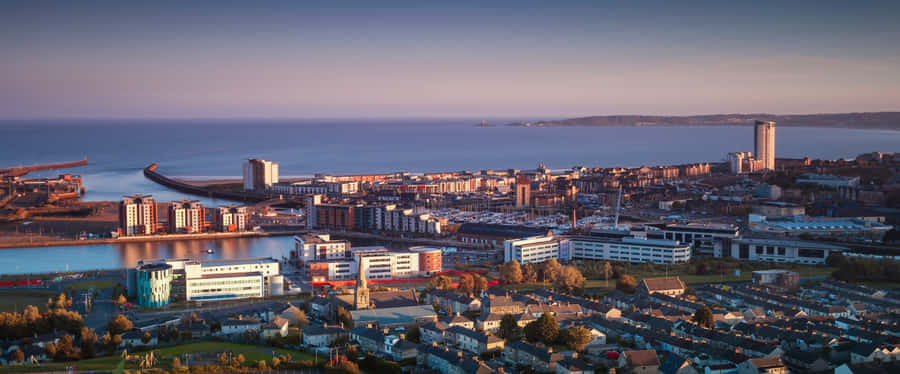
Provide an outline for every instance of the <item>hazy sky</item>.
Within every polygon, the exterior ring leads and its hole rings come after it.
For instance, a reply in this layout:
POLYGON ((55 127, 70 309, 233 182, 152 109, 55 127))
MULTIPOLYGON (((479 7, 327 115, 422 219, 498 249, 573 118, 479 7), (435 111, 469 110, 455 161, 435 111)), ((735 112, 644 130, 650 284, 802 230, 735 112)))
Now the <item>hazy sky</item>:
POLYGON ((7 0, 0 2, 0 118, 55 117, 409 117, 423 116, 549 118, 601 114, 681 114, 753 112, 792 113, 900 110, 900 1, 774 1, 664 1, 505 2, 269 1, 203 2, 63 1, 7 0))

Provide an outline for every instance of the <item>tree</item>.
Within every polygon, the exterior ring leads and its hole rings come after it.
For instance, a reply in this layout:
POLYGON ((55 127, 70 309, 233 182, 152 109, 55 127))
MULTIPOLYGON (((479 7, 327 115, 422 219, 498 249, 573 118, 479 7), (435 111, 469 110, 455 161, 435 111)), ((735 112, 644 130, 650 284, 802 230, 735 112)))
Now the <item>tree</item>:
POLYGON ((475 286, 475 282, 471 274, 464 274, 460 277, 458 285, 457 291, 461 293, 466 294, 473 292, 475 286))
POLYGON ((291 313, 292 313, 296 321, 296 325, 301 329, 306 328, 309 324, 306 313, 298 308, 293 308, 291 313))
POLYGON ((125 295, 120 294, 117 299, 116 302, 118 305, 123 305, 127 303, 127 299, 125 296, 125 295))
POLYGON ((524 330, 526 340, 534 342, 542 342, 546 344, 550 344, 556 340, 559 334, 559 325, 555 318, 548 313, 544 313, 538 319, 527 324, 524 330))
POLYGON ((588 329, 581 326, 576 326, 567 330, 565 335, 566 339, 565 344, 577 351, 582 351, 586 345, 592 341, 593 337, 588 329))
POLYGON ((474 274, 473 277, 474 283, 474 287, 473 291, 475 294, 479 294, 483 291, 487 290, 487 279, 484 277, 478 274, 474 274))
POLYGON ((517 261, 513 260, 513 261, 505 263, 501 268, 501 272, 503 279, 510 283, 520 283, 523 277, 521 267, 517 261))
POLYGON ((111 335, 108 331, 101 337, 100 341, 103 348, 109 352, 113 352, 122 342, 121 336, 117 334, 111 335))
POLYGON ((56 353, 54 359, 58 361, 63 361, 74 360, 78 359, 80 355, 80 351, 74 347, 74 342, 72 336, 68 334, 64 334, 58 341, 56 344, 56 353))
POLYGON ((109 321, 108 330, 113 334, 120 334, 129 331, 133 329, 133 323, 122 314, 118 314, 109 321))
POLYGON ((436 300, 434 300, 432 304, 433 309, 435 312, 436 313, 440 313, 442 310, 440 303, 436 300))
POLYGON ((146 345, 147 344, 152 340, 152 335, 148 332, 144 332, 142 336, 141 337, 141 342, 146 345))
POLYGON ((90 358, 94 357, 95 353, 95 346, 98 341, 98 338, 94 330, 87 327, 83 327, 81 333, 81 346, 82 356, 85 358, 90 358))
POLYGON ((13 360, 20 363, 24 362, 25 357, 24 356, 24 352, 20 349, 16 349, 13 353, 13 360))
POLYGON ((342 307, 338 307, 337 312, 336 311, 338 321, 341 323, 344 329, 352 329, 354 324, 352 318, 351 314, 346 309, 342 307))
POLYGON ((623 274, 619 279, 616 285, 616 289, 626 293, 634 293, 637 286, 637 283, 633 276, 627 274, 623 274))
POLYGON ((429 288, 434 289, 444 290, 448 290, 452 288, 452 279, 447 276, 443 275, 438 275, 440 276, 432 277, 429 281, 429 288))
POLYGON ((695 313, 691 320, 701 326, 708 328, 712 328, 714 325, 714 318, 711 310, 705 306, 701 306, 695 313))
POLYGON ((172 364, 171 364, 173 368, 178 368, 182 366, 180 359, 178 357, 174 357, 172 361, 172 364))
POLYGON ((405 338, 409 341, 415 343, 420 343, 421 333, 418 326, 413 326, 407 333, 405 338))
POLYGON ((520 339, 522 334, 522 330, 519 326, 515 318, 512 314, 507 313, 502 316, 497 336, 509 341, 516 341, 520 339))
MULTIPOLYGON (((256 368, 260 370, 267 370, 267 365, 265 360, 260 360, 256 362, 256 368)), ((278 358, 274 359, 273 358, 273 363, 276 359, 278 358)), ((274 368, 274 363, 273 366, 274 368)))
POLYGON ((585 279, 579 270, 573 266, 565 266, 560 270, 559 275, 554 285, 559 289, 571 292, 575 290, 583 288, 585 279))
POLYGON ((558 277, 561 270, 561 266, 555 258, 551 258, 543 263, 543 279, 546 281, 551 283, 555 282, 558 277))
POLYGON ((696 272, 695 270, 696 275, 707 275, 708 273, 708 268, 705 262, 699 262, 696 266, 696 272))
POLYGON ((526 263, 521 267, 522 275, 522 281, 526 283, 532 283, 537 282, 537 270, 534 265, 530 263, 526 263))
POLYGON ((52 358, 56 356, 57 348, 56 350, 56 345, 52 342, 47 342, 44 347, 45 355, 49 358, 53 359, 52 358))

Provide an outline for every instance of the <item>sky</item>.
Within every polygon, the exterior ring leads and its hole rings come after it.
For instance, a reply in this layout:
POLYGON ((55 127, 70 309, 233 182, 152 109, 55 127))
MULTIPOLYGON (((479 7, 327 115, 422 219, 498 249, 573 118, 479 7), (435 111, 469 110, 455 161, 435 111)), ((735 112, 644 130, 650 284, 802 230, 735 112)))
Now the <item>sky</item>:
POLYGON ((0 2, 0 118, 291 118, 452 117, 550 119, 594 115, 635 114, 681 115, 723 113, 765 113, 786 114, 900 110, 900 1, 659 1, 409 1, 212 1, 61 1, 7 0, 0 2))

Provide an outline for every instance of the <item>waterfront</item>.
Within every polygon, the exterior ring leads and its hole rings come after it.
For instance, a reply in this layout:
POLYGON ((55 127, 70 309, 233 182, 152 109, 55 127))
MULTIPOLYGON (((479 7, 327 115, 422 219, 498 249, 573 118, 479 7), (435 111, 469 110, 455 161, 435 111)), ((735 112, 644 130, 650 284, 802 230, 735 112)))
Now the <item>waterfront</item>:
POLYGON ((48 273, 66 271, 81 271, 125 268, 134 266, 137 260, 149 258, 233 259, 259 257, 271 257, 276 258, 287 257, 293 245, 291 236, 273 236, 269 237, 169 241, 62 246, 0 249, 0 274, 48 273), (214 253, 208 254, 206 249, 214 249, 214 253))
MULTIPOLYGON (((7 136, 0 138, 0 158, 6 166, 27 165, 88 157, 90 165, 63 171, 83 174, 88 201, 118 201, 123 194, 150 193, 162 202, 189 197, 146 180, 140 170, 155 161, 164 175, 196 179, 240 179, 242 161, 250 156, 279 161, 283 178, 329 173, 337 174, 400 171, 470 170, 520 168, 534 168, 539 162, 556 169, 579 165, 600 167, 653 165, 721 161, 729 151, 752 150, 752 127, 558 127, 554 128, 496 127, 479 128, 472 125, 481 119, 245 121, 97 121, 32 122, 0 121, 0 127, 7 136)), ((894 151, 900 140, 899 131, 801 128, 778 128, 776 157, 846 158, 873 151, 894 151)), ((220 200, 189 196, 211 206, 226 203, 220 200)), ((59 171, 46 171, 41 174, 53 175, 59 171)))

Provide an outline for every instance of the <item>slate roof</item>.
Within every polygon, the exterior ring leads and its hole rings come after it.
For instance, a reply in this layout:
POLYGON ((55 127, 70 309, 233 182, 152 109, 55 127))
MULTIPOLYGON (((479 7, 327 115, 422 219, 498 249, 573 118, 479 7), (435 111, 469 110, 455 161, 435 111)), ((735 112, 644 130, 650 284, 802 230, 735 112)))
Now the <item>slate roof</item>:
POLYGON ((655 350, 634 350, 622 352, 625 356, 629 366, 650 366, 661 365, 657 354, 655 350))
POLYGON ((650 293, 659 291, 663 291, 677 289, 684 289, 685 287, 684 283, 677 277, 669 277, 667 278, 646 278, 641 281, 641 285, 642 283, 650 293))

